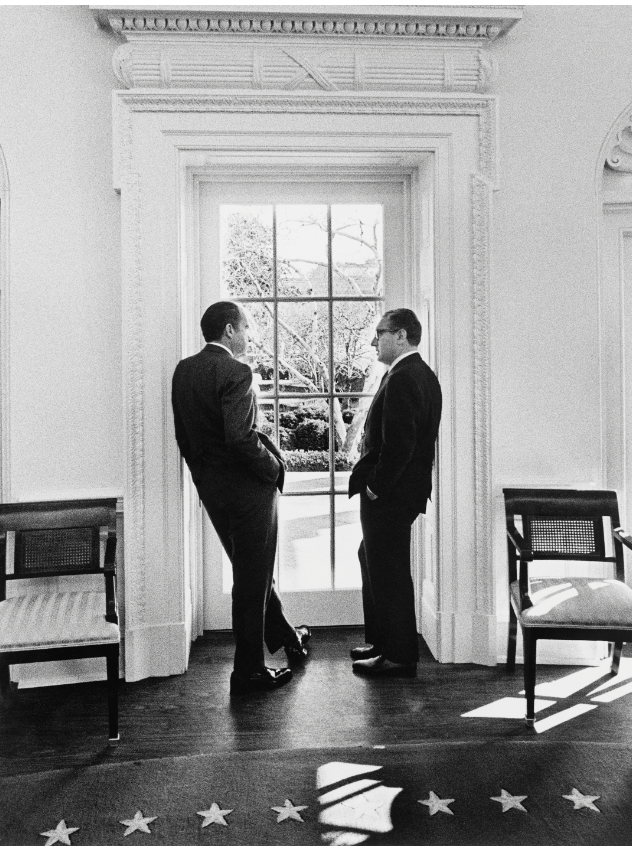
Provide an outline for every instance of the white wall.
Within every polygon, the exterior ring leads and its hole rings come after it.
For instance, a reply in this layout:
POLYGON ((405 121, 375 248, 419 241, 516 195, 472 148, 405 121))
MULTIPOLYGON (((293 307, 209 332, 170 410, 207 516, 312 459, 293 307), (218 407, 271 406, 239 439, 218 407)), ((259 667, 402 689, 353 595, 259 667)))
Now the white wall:
MULTIPOLYGON (((499 190, 495 193, 492 304, 492 399, 495 568, 498 578, 498 609, 504 615, 506 562, 501 491, 502 485, 601 485, 602 477, 600 446, 597 217, 594 191, 598 152, 612 123, 632 98, 632 8, 625 6, 526 6, 523 20, 491 47, 499 65, 499 190)), ((120 242, 119 200, 111 188, 111 91, 118 86, 110 66, 117 39, 98 30, 87 6, 3 6, 0 10, 0 141, 10 179, 10 350, 11 498, 74 496, 87 491, 122 492, 124 471, 121 369, 120 242)))
MULTIPOLYGON (((502 486, 602 486, 599 371, 598 252, 599 217, 594 195, 599 151, 613 122, 632 99, 632 54, 629 49, 632 9, 626 6, 525 6, 522 21, 493 48, 499 64, 499 162, 500 190, 495 194, 494 259, 492 302, 492 400, 495 549, 499 614, 506 615, 506 562, 502 486)), ((499 655, 504 651, 504 636, 499 643, 499 655)))
POLYGON ((111 68, 113 40, 98 30, 87 7, 57 6, 3 6, 0 12, 0 144, 6 160, 10 186, 10 494, 12 499, 51 498, 88 492, 123 492, 123 428, 122 424, 119 200, 111 186, 111 91, 117 84, 111 68))

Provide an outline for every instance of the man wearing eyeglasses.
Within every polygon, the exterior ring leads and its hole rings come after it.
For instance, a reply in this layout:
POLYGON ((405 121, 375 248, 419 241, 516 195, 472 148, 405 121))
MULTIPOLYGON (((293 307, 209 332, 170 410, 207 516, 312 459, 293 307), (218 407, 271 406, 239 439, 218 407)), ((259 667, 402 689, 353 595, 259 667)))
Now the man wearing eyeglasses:
POLYGON ((411 527, 417 516, 425 511, 432 487, 432 469, 442 404, 441 390, 437 377, 420 356, 421 324, 413 311, 402 308, 386 312, 379 322, 372 344, 377 349, 377 359, 388 367, 367 414, 361 453, 350 477, 349 496, 360 495, 360 515, 363 539, 359 549, 366 645, 351 649, 354 672, 370 676, 415 676, 419 656, 410 555, 411 527))

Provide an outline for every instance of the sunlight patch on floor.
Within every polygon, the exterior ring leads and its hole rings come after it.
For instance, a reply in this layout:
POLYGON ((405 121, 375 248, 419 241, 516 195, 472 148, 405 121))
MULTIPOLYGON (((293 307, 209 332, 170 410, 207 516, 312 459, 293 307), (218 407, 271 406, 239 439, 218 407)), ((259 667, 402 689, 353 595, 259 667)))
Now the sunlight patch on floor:
POLYGON ((596 705, 584 704, 577 704, 555 714, 549 716, 537 721, 534 726, 536 733, 542 733, 546 731, 596 708, 596 705))
POLYGON ((610 702, 632 693, 632 682, 631 682, 615 689, 599 695, 597 696, 592 696, 591 701, 596 702, 610 702))
MULTIPOLYGON (((590 695, 598 693, 603 690, 613 687, 628 679, 632 679, 632 658, 621 658, 619 671, 617 675, 612 676, 605 682, 593 690, 590 695)), ((610 659, 607 659, 608 667, 610 666, 610 659)))
MULTIPOLYGON (((463 717, 468 717, 512 719, 524 718, 525 712, 525 699, 517 697, 505 697, 461 715, 463 717)), ((557 703, 554 701, 536 699, 535 704, 535 711, 538 712, 557 703)))
MULTIPOLYGON (((574 694, 586 687, 594 683, 610 672, 610 661, 601 663, 598 667, 590 667, 581 669, 554 681, 537 684, 535 688, 536 695, 564 698, 574 694)), ((520 692, 524 695, 524 690, 520 692)))
POLYGON ((318 768, 316 781, 319 788, 334 787, 319 796, 319 803, 327 806, 319 813, 319 823, 333 827, 322 835, 323 840, 333 846, 353 846, 366 840, 373 833, 386 833, 392 830, 391 809, 394 799, 404 788, 386 786, 380 781, 364 777, 368 773, 383 769, 379 766, 364 766, 342 762, 331 762, 318 768))

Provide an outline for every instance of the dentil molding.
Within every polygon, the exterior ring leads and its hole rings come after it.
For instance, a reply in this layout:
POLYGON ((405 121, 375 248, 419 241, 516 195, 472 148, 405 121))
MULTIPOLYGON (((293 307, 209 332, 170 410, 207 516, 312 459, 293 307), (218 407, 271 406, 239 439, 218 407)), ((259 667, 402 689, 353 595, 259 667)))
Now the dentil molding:
POLYGON ((485 47, 507 31, 521 18, 520 7, 411 7, 406 11, 394 12, 405 7, 366 7, 350 12, 350 7, 328 7, 323 11, 285 8, 232 11, 165 10, 152 12, 145 9, 91 7, 99 25, 118 35, 125 42, 116 50, 113 61, 116 76, 126 88, 188 88, 261 90, 380 91, 403 90, 481 93, 488 91, 495 77, 495 62, 485 47))

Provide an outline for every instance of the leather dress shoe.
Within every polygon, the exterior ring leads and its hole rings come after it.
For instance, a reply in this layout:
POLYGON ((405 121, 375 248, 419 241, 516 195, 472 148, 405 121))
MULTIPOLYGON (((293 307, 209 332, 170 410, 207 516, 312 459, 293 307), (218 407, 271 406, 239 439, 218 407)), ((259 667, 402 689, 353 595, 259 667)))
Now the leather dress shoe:
POLYGON ((354 660, 358 660, 371 658, 379 656, 380 652, 378 647, 368 644, 366 645, 353 648, 350 651, 351 658, 354 660))
POLYGON ((383 656, 379 655, 378 656, 362 660, 358 660, 354 661, 352 668, 354 672, 364 675, 378 677, 412 677, 416 676, 417 668, 416 663, 401 663, 393 662, 383 656))
POLYGON ((274 669, 272 668, 264 667, 259 670, 249 675, 243 675, 233 671, 230 680, 230 695, 232 696, 245 694, 251 692, 263 690, 273 690, 285 684, 291 680, 293 675, 291 669, 287 668, 274 669))
POLYGON ((303 661, 308 655, 307 644, 311 637, 311 631, 307 625, 301 625, 295 629, 297 636, 297 640, 294 644, 284 647, 289 662, 296 663, 303 661))

